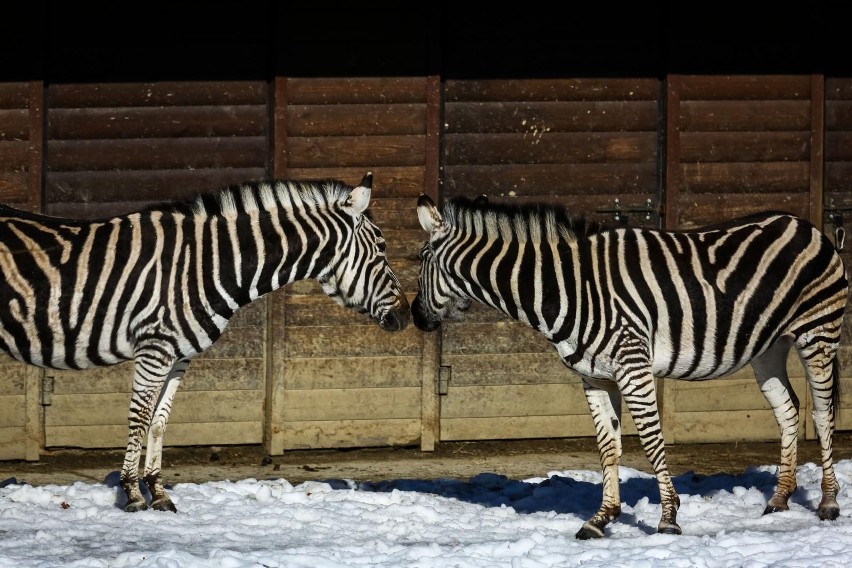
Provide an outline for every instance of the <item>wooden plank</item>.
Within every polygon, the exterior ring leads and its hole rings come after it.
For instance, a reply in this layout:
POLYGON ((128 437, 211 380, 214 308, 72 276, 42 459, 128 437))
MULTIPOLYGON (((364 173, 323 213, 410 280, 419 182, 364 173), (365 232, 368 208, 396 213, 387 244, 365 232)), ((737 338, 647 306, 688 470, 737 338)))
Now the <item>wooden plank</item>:
POLYGON ((250 358, 260 359, 264 358, 264 329, 260 327, 235 327, 224 334, 203 353, 198 357, 202 359, 221 359, 250 358))
MULTIPOLYGON (((25 208, 28 198, 28 175, 24 168, 20 167, 18 171, 8 172, 0 171, 0 202, 11 205, 25 208)), ((3 143, 0 143, 1 148, 3 143)), ((0 148, 0 155, 2 151, 0 148)))
POLYGON ((290 105, 349 104, 393 104, 422 103, 425 99, 426 82, 424 77, 342 77, 312 78, 288 77, 288 101, 290 105))
POLYGON ((681 102, 680 98, 682 78, 679 74, 669 74, 666 79, 665 86, 665 116, 664 135, 665 153, 663 157, 664 163, 661 173, 663 177, 660 184, 664 197, 664 203, 662 228, 670 230, 679 228, 680 211, 678 206, 680 194, 683 190, 683 170, 680 166, 681 159, 680 110, 681 102))
POLYGON ((5 171, 9 171, 24 170, 27 163, 27 158, 28 142, 24 140, 4 141, 0 142, 0 170, 5 171))
POLYGON ((7 109, 24 109, 28 108, 29 100, 29 87, 28 82, 20 81, 14 82, 0 82, 0 108, 7 109))
POLYGON ((422 102, 403 104, 377 104, 291 105, 287 113, 289 136, 349 136, 366 135, 370 136, 383 135, 419 135, 425 133, 426 109, 422 102))
POLYGON ((350 333, 346 333, 344 328, 337 326, 322 327, 318 326, 292 327, 287 329, 287 341, 282 345, 276 344, 276 349, 282 349, 282 355, 290 358, 299 357, 366 357, 391 355, 404 356, 415 356, 419 354, 419 340, 417 336, 420 332, 410 325, 405 331, 392 333, 382 330, 377 325, 350 327, 350 333))
POLYGON ((828 131, 825 137, 825 152, 826 160, 832 162, 845 162, 852 161, 852 135, 847 131, 828 131))
POLYGON ((713 412, 677 412, 673 430, 678 443, 697 443, 711 441, 715 442, 756 441, 779 441, 778 427, 771 410, 717 410, 713 412))
MULTIPOLYGON (((165 446, 206 446, 248 444, 260 444, 262 435, 261 422, 242 422, 174 424, 170 422, 165 438, 165 446)), ((127 443, 128 429, 126 425, 83 425, 81 426, 58 426, 50 429, 46 447, 51 449, 62 448, 82 448, 87 449, 110 448, 124 448, 127 443)), ((120 469, 121 463, 117 462, 116 470, 120 469)))
POLYGON ((284 417, 287 422, 296 421, 370 420, 399 419, 420 417, 420 386, 408 387, 336 389, 320 389, 294 390, 288 393, 287 405, 284 411, 284 417))
POLYGON ((681 133, 681 152, 680 159, 682 163, 694 162, 707 163, 732 162, 808 162, 810 158, 811 138, 809 130, 787 132, 687 132, 681 133))
POLYGON ((267 109, 265 104, 251 105, 219 105, 168 107, 123 107, 51 109, 48 127, 49 140, 79 140, 186 137, 264 136, 267 131, 267 109))
POLYGON ((446 166, 520 163, 552 164, 567 163, 618 163, 655 162, 657 153, 657 132, 545 132, 534 136, 514 133, 479 134, 447 134, 444 141, 446 166))
POLYGON ((290 168, 287 175, 293 179, 319 179, 330 178, 343 180, 351 185, 357 184, 368 170, 373 171, 373 198, 416 198, 424 187, 424 169, 423 165, 401 166, 382 166, 376 167, 359 165, 355 167, 318 167, 290 168))
POLYGON ((463 101, 557 101, 656 100, 658 96, 658 83, 656 79, 633 78, 606 78, 548 79, 524 79, 446 80, 446 102, 463 101))
POLYGON ((734 99, 751 100, 768 99, 807 100, 810 96, 810 77, 806 75, 770 75, 766 74, 754 75, 682 75, 682 85, 680 91, 680 95, 683 101, 698 100, 727 100, 734 99))
POLYGON ((24 442, 25 446, 25 458, 30 461, 37 461, 44 443, 44 427, 42 397, 42 382, 43 370, 35 367, 27 367, 25 375, 25 400, 24 404, 25 422, 24 442))
MULTIPOLYGON (((175 398, 169 424, 208 422, 235 422, 260 420, 262 411, 263 400, 262 393, 258 391, 232 391, 228 392, 208 391, 178 391, 175 398)), ((97 395, 83 394, 54 395, 52 405, 45 411, 45 425, 48 430, 62 426, 71 426, 127 424, 130 397, 124 393, 110 393, 97 395)))
POLYGON ((450 102, 445 107, 445 134, 484 133, 517 133, 536 138, 555 132, 626 132, 645 131, 656 132, 658 119, 658 109, 656 100, 643 101, 529 101, 514 103, 504 101, 496 102, 450 102))
POLYGON ((825 84, 826 100, 831 101, 841 101, 852 100, 852 78, 846 77, 825 77, 825 84))
POLYGON ((442 420, 467 417, 557 416, 589 413, 587 402, 580 383, 569 384, 511 385, 487 386, 477 385, 472 387, 451 385, 449 393, 442 399, 442 420))
POLYGON ((525 353, 465 354, 461 355, 445 354, 441 364, 452 367, 452 381, 449 388, 468 386, 564 384, 580 384, 581 377, 563 365, 554 349, 545 353, 525 353))
POLYGON ((696 194, 682 195, 678 208, 681 214, 677 220, 677 226, 685 229, 699 227, 703 225, 767 209, 767 204, 772 204, 770 208, 784 210, 803 217, 807 216, 809 208, 809 196, 805 193, 761 193, 759 200, 752 194, 721 193, 719 194, 696 194))
POLYGON ((124 107, 161 107, 184 106, 225 105, 265 105, 267 88, 265 81, 158 81, 150 82, 53 83, 49 86, 50 109, 71 108, 124 107))
POLYGON ((547 195, 564 199, 583 197, 591 199, 603 195, 615 197, 627 194, 654 195, 658 182, 657 165, 652 162, 630 163, 605 163, 536 164, 449 165, 445 167, 444 194, 447 198, 456 195, 474 196, 480 194, 491 196, 529 197, 547 195))
POLYGON ((19 395, 4 395, 0 396, 0 429, 5 428, 18 428, 23 429, 25 425, 26 413, 26 395, 23 393, 19 395))
POLYGON ((50 167, 52 171, 109 170, 122 169, 215 168, 228 166, 242 168, 256 167, 265 164, 268 150, 266 138, 262 136, 246 137, 164 138, 113 140, 52 140, 47 143, 50 156, 50 167))
MULTIPOLYGON (((809 190, 809 162, 803 162, 721 163, 687 163, 683 165, 683 194, 702 193, 741 193, 748 192, 768 194, 774 193, 801 194, 806 195, 809 190)), ((770 202, 770 195, 761 195, 760 202, 770 202)))
POLYGON ((810 212, 808 219, 818 227, 822 226, 824 202, 823 190, 824 186, 824 167, 825 113, 825 101, 824 76, 820 74, 814 74, 811 78, 811 97, 810 138, 809 142, 810 152, 809 160, 810 170, 810 212))
POLYGON ((10 428, 0 427, 0 460, 10 460, 25 459, 26 455, 26 449, 24 431, 23 426, 10 428))
POLYGON ((476 324, 470 323, 448 324, 444 326, 443 351, 445 355, 477 354, 484 353, 554 353, 553 348, 539 332, 522 323, 502 322, 476 324), (487 342, 482 338, 488 338, 487 342))
POLYGON ((590 415, 587 411, 584 415, 542 416, 525 416, 441 419, 441 441, 488 440, 501 440, 532 438, 578 437, 595 437, 595 431, 590 415))
POLYGON ((21 109, 9 109, 0 107, 0 142, 20 140, 27 140, 29 137, 29 128, 30 124, 29 113, 29 109, 25 108, 21 109))
POLYGON ((285 361, 287 372, 275 379, 284 381, 284 389, 307 390, 404 387, 421 387, 421 361, 419 356, 400 357, 396 356, 349 358, 345 359, 319 356, 307 358, 290 358, 285 361))
POLYGON ((407 135, 405 136, 384 136, 352 137, 348 136, 330 137, 290 137, 288 141, 289 149, 288 168, 329 167, 352 167, 359 166, 373 168, 392 166, 403 166, 422 165, 424 161, 425 145, 425 135, 407 135))
POLYGON ((416 444, 420 436, 420 419, 414 419, 351 420, 331 421, 287 422, 284 434, 284 450, 397 446, 416 444))
POLYGON ((43 212, 43 183, 46 166, 44 160, 44 117, 46 112, 45 89, 44 81, 29 81, 29 101, 28 105, 30 122, 27 155, 27 209, 34 212, 43 212))
POLYGON ((798 100, 683 100, 679 108, 681 133, 698 132, 761 132, 810 131, 811 101, 807 98, 798 100))

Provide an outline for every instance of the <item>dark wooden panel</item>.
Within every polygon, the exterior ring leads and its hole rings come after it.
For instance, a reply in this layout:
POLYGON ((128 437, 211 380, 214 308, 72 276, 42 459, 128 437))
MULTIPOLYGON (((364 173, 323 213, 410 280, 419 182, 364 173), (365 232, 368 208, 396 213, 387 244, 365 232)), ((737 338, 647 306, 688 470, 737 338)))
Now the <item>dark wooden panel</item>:
POLYGON ((827 131, 847 131, 852 130, 852 100, 832 101, 827 99, 825 107, 825 126, 827 131))
POLYGON ((617 78, 539 79, 483 80, 447 80, 445 94, 447 102, 464 101, 596 101, 619 100, 636 101, 657 99, 659 95, 659 80, 646 78, 626 79, 617 78))
POLYGON ((48 135, 50 139, 108 139, 185 137, 262 136, 267 132, 267 110, 265 105, 220 105, 211 106, 147 107, 51 109, 49 116, 48 135))
POLYGON ((290 105, 357 104, 380 104, 423 103, 426 99, 426 77, 351 77, 307 78, 291 77, 286 80, 290 105))
POLYGON ((28 196, 28 177, 25 171, 22 170, 14 172, 6 172, 0 171, 0 202, 15 205, 24 205, 29 201, 28 196))
POLYGON ((809 132, 811 123, 810 108, 810 100, 703 100, 699 101, 683 101, 680 106, 680 131, 786 131, 799 130, 809 132))
POLYGON ((471 164, 542 163, 653 162, 656 156, 656 133, 555 133, 547 132, 532 136, 517 134, 463 134, 447 135, 445 139, 446 165, 471 164))
POLYGON ((525 197, 532 195, 548 195, 557 196, 577 194, 583 195, 594 194, 616 195, 626 193, 657 194, 657 164, 650 162, 640 163, 543 164, 530 165, 525 164, 479 166, 449 166, 445 168, 444 195, 448 197, 456 195, 474 196, 480 194, 525 197))
POLYGON ((0 142, 8 141, 25 140, 29 138, 29 124, 30 118, 28 109, 10 109, 0 108, 0 142))
POLYGON ((677 219, 677 227, 682 228, 692 228, 751 213, 769 209, 776 210, 783 210, 807 218, 809 210, 809 195, 805 193, 769 193, 761 194, 758 200, 754 194, 733 194, 729 193, 695 194, 681 196, 678 203, 679 215, 677 219))
MULTIPOLYGON (((700 163, 683 165, 683 193, 755 193, 788 192, 792 194, 802 193, 806 195, 809 189, 809 162, 768 162, 764 163, 750 162, 742 163, 700 163)), ((757 201, 764 202, 764 196, 757 201)))
MULTIPOLYGON (((833 162, 826 163, 825 169, 826 191, 841 192, 852 192, 852 161, 846 161, 842 162, 833 162)), ((849 207, 852 207, 852 203, 850 203, 849 207)))
POLYGON ((443 353, 447 355, 474 354, 488 353, 492 354, 533 353, 554 353, 553 348, 541 334, 524 324, 513 321, 499 321, 492 323, 448 323, 444 325, 443 344, 443 353))
POLYGON ((63 83, 51 85, 48 90, 50 108, 144 107, 200 106, 213 105, 266 105, 267 85, 262 81, 158 81, 156 82, 133 82, 113 83, 105 82, 83 83, 63 83))
POLYGON ((498 102, 466 102, 450 103, 446 105, 444 118, 446 134, 510 132, 521 133, 533 138, 552 132, 593 132, 656 131, 658 118, 657 101, 580 101, 558 102, 526 102, 514 103, 502 101, 498 102))
POLYGON ((321 179, 326 178, 339 179, 351 185, 357 184, 368 170, 373 172, 373 179, 372 194, 373 198, 381 197, 394 198, 417 198, 424 189, 424 169, 423 165, 401 166, 385 166, 363 165, 355 167, 295 167, 287 169, 287 177, 293 179, 321 179))
POLYGON ((268 152, 267 140, 263 137, 221 138, 204 138, 141 139, 121 140, 76 140, 72 141, 56 140, 48 142, 49 171, 112 170, 117 169, 158 169, 181 168, 254 167, 265 163, 268 152))
POLYGON ((785 75, 743 74, 739 75, 689 75, 681 77, 681 84, 680 97, 682 101, 694 100, 767 99, 789 99, 810 100, 810 75, 785 75))
POLYGON ((417 136, 320 137, 293 137, 288 139, 288 164, 290 168, 326 167, 349 167, 370 165, 368 167, 423 165, 425 150, 425 134, 417 136))
POLYGON ((827 132, 825 138, 825 159, 828 161, 852 161, 852 132, 841 131, 839 132, 827 132))
POLYGON ((289 136, 333 136, 425 134, 426 105, 410 103, 411 104, 378 104, 290 105, 287 110, 288 123, 287 127, 289 136))
POLYGON ((27 160, 28 141, 24 140, 16 140, 14 141, 0 141, 0 171, 13 171, 26 168, 27 160))
POLYGON ((26 109, 29 105, 29 83, 25 82, 4 82, 0 81, 0 108, 5 109, 26 109))
POLYGON ((803 130, 796 132, 686 132, 680 135, 681 152, 680 162, 741 162, 810 161, 810 130, 803 130))
POLYGON ((852 100, 852 78, 846 77, 826 77, 825 82, 825 97, 827 101, 848 101, 852 100))

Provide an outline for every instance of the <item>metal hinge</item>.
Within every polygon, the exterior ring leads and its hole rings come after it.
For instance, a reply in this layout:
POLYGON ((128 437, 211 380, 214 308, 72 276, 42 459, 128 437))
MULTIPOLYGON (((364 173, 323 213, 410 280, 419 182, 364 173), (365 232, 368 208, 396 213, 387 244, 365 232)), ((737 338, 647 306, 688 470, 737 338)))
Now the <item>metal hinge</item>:
POLYGON ((614 198, 612 208, 605 208, 597 209, 597 213, 609 214, 612 215, 615 222, 621 225, 627 225, 629 220, 629 215, 634 214, 638 214, 642 216, 645 221, 650 221, 654 215, 660 215, 656 207, 652 198, 647 198, 645 202, 644 206, 623 206, 619 198, 614 198))
POLYGON ((439 369, 438 383, 437 390, 439 395, 448 395, 449 383, 451 379, 452 372, 450 366, 440 366, 439 369))
POLYGON ((43 375, 41 383, 41 404, 44 406, 50 406, 52 403, 52 398, 54 390, 54 386, 55 380, 53 376, 47 375, 43 375))

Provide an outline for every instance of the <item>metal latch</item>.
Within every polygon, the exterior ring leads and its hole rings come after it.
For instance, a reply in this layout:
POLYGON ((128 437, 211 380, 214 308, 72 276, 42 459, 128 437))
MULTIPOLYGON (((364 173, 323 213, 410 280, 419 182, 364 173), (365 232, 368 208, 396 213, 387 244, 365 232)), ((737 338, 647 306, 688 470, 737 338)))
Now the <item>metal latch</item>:
POLYGON ((598 209, 597 213, 611 214, 615 222, 621 225, 627 225, 628 223, 630 214, 638 214, 642 215, 645 221, 650 221, 653 215, 658 213, 652 198, 647 198, 645 202, 644 206, 623 206, 619 198, 615 198, 613 202, 613 207, 598 209))
POLYGON ((846 207, 839 208, 835 207, 834 199, 829 200, 829 207, 825 210, 829 220, 834 226, 835 246, 837 250, 843 250, 845 243, 844 213, 852 212, 852 208, 846 207))

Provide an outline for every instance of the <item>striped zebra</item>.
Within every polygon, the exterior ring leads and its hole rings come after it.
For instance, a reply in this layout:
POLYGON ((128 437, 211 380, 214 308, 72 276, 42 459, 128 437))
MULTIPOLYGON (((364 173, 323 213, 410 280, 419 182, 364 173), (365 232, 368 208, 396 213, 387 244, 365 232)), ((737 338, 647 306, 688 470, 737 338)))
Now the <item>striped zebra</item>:
POLYGON ((61 219, 0 207, 0 347, 15 359, 44 368, 85 369, 135 360, 129 415, 129 438, 119 481, 127 497, 126 512, 148 509, 138 482, 143 439, 147 436, 143 479, 150 491, 152 509, 177 511, 161 482, 162 446, 173 398, 192 358, 204 351, 221 335, 237 309, 286 284, 303 279, 315 279, 338 304, 369 314, 386 331, 402 330, 408 324, 409 304, 386 258, 383 234, 367 215, 373 177, 369 172, 356 188, 334 180, 264 182, 235 186, 191 200, 99 221, 61 219))
POLYGON ((420 253, 419 291, 412 304, 412 318, 419 330, 434 331, 442 320, 460 319, 473 300, 488 305, 536 329, 554 346, 563 364, 580 374, 596 432, 603 475, 603 498, 600 508, 575 535, 581 539, 604 537, 604 527, 621 514, 618 468, 621 452, 621 401, 626 403, 658 482, 662 512, 658 532, 681 534, 676 518, 679 502, 667 468, 654 377, 702 381, 726 375, 751 362, 759 386, 777 418, 781 437, 781 465, 776 489, 763 513, 788 510, 788 499, 796 488, 798 401, 785 370, 789 348, 795 347, 804 366, 813 402, 813 418, 821 449, 823 479, 818 518, 834 520, 839 514, 838 485, 833 468, 832 443, 839 392, 837 352, 847 297, 847 278, 842 260, 830 241, 815 226, 788 214, 764 213, 701 229, 680 232, 632 228, 590 231, 581 219, 572 219, 561 209, 540 205, 514 207, 456 198, 439 211, 427 196, 419 197, 417 216, 430 237, 420 253))

